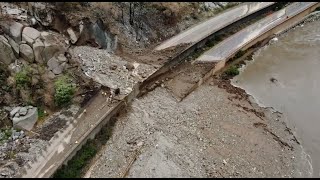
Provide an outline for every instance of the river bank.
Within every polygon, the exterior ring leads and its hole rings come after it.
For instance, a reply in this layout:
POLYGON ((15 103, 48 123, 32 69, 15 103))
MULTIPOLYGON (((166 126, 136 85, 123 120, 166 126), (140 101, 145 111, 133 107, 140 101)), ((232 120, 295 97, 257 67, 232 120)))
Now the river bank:
POLYGON ((115 124, 113 134, 98 158, 87 173, 85 177, 219 177, 308 177, 308 170, 297 166, 302 161, 301 154, 303 154, 301 147, 283 121, 281 114, 272 112, 267 109, 260 108, 249 101, 243 91, 230 85, 228 81, 216 78, 210 80, 193 92, 181 102, 177 102, 170 92, 163 87, 159 87, 145 96, 133 102, 132 107, 126 114, 120 116, 115 124), (135 158, 135 162, 130 162, 135 158))
POLYGON ((252 95, 257 103, 263 107, 272 107, 276 110, 282 112, 286 122, 303 146, 310 162, 310 169, 313 177, 319 177, 319 154, 320 150, 319 143, 319 135, 317 127, 319 114, 317 108, 319 104, 319 100, 317 96, 319 80, 316 77, 320 76, 317 74, 319 66, 318 60, 319 54, 317 48, 319 45, 319 13, 315 13, 293 28, 277 37, 277 40, 262 48, 253 56, 253 61, 248 61, 241 71, 240 75, 234 78, 232 84, 245 90, 248 94, 252 95))

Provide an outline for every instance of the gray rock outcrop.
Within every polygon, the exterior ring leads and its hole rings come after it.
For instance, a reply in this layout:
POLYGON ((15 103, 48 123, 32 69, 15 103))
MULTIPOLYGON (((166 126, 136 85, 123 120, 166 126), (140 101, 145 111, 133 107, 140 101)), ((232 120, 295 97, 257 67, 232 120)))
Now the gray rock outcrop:
POLYGON ((102 28, 103 24, 102 26, 102 21, 99 21, 99 19, 96 23, 92 24, 91 29, 92 35, 95 41, 100 47, 105 49, 105 47, 106 49, 108 45, 107 43, 107 39, 106 34, 102 28))
POLYGON ((62 63, 67 62, 67 58, 63 55, 65 54, 59 54, 57 57, 58 60, 60 60, 58 61, 62 63))
POLYGON ((33 49, 35 58, 35 61, 41 64, 45 63, 44 62, 44 57, 43 57, 44 55, 43 54, 45 46, 43 42, 38 38, 33 45, 33 49))
POLYGON ((64 47, 63 46, 59 41, 56 36, 52 34, 47 32, 43 32, 42 31, 41 36, 44 40, 44 44, 45 48, 44 47, 43 55, 45 62, 49 61, 55 54, 61 51, 64 51, 64 47))
POLYGON ((40 32, 37 30, 31 27, 26 27, 23 29, 22 36, 22 40, 27 42, 28 45, 32 46, 35 40, 40 36, 40 32))
POLYGON ((25 44, 21 44, 20 47, 20 56, 29 62, 32 63, 34 62, 34 57, 35 59, 34 55, 33 50, 29 45, 25 44))
POLYGON ((19 44, 18 43, 14 41, 15 40, 8 36, 6 37, 8 40, 8 41, 12 48, 15 56, 17 58, 19 58, 19 44))
POLYGON ((50 70, 56 75, 57 75, 61 74, 66 66, 67 62, 67 58, 62 54, 60 54, 56 57, 53 57, 47 62, 48 70, 50 70))
MULTIPOLYGON (((67 45, 65 44, 66 38, 62 35, 58 33, 52 32, 39 32, 38 30, 31 27, 24 27, 24 25, 20 23, 14 22, 9 22, 3 21, 2 26, 4 31, 4 35, 0 35, 0 61, 4 62, 4 64, 9 65, 17 58, 18 60, 21 56, 25 60, 31 63, 35 61, 40 64, 46 64, 55 54, 60 53, 64 53, 67 49, 67 45)), ((70 33, 71 41, 75 43, 78 39, 74 31, 70 27, 67 32, 70 33)), ((60 69, 55 69, 55 73, 60 73, 60 69)))
POLYGON ((15 42, 18 43, 22 40, 22 34, 23 26, 22 24, 17 22, 13 22, 10 27, 10 35, 15 42))
POLYGON ((12 118, 13 126, 13 127, 18 128, 24 129, 29 131, 32 129, 38 118, 38 114, 37 109, 36 107, 28 106, 26 107, 17 107, 13 109, 10 113, 10 117, 12 118))
POLYGON ((41 25, 46 26, 52 25, 52 23, 54 19, 53 15, 53 11, 49 8, 45 6, 41 3, 37 2, 36 4, 35 2, 33 6, 34 8, 32 12, 35 18, 41 25))
MULTIPOLYGON (((23 67, 19 66, 17 62, 13 62, 15 63, 11 63, 8 67, 9 70, 11 74, 14 74, 20 72, 22 68, 23 67)), ((15 84, 14 80, 13 79, 12 83, 10 83, 7 84, 10 85, 8 84, 13 85, 15 84)), ((11 80, 10 81, 9 79, 12 79, 10 78, 10 76, 8 80, 9 80, 9 82, 11 82, 11 80)))
POLYGON ((93 43, 100 48, 105 49, 107 49, 109 51, 113 51, 116 49, 117 45, 117 36, 110 33, 106 33, 106 32, 103 27, 103 23, 102 20, 99 19, 94 23, 85 24, 80 26, 80 35, 77 42, 77 45, 83 45, 87 43, 87 42, 91 42, 93 43))
POLYGON ((14 53, 9 42, 4 36, 0 35, 0 61, 7 65, 11 64, 16 58, 15 59, 14 53))
POLYGON ((19 114, 21 116, 25 116, 26 115, 28 111, 27 107, 22 107, 21 109, 20 107, 19 114))
MULTIPOLYGON (((48 69, 52 71, 56 69, 57 68, 59 68, 59 60, 58 62, 57 58, 53 57, 47 62, 48 69)), ((58 71, 57 69, 56 71, 58 71)))
POLYGON ((68 33, 71 40, 71 43, 74 44, 77 42, 78 38, 72 28, 68 28, 67 30, 67 34, 68 33))
POLYGON ((21 108, 22 107, 14 107, 16 108, 12 108, 14 109, 10 111, 10 116, 11 118, 14 117, 15 114, 18 113, 21 108))

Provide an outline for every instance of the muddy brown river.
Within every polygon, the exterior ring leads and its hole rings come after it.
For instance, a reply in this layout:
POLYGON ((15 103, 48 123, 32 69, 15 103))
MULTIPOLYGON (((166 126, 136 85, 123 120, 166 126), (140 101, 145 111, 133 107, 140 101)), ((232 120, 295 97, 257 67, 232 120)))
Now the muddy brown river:
POLYGON ((269 45, 259 50, 253 57, 253 61, 248 62, 246 66, 241 69, 241 74, 233 79, 233 84, 244 89, 248 94, 252 95, 261 106, 268 107, 272 107, 276 110, 282 112, 286 118, 288 125, 294 130, 305 150, 310 156, 310 164, 312 164, 313 174, 314 177, 320 177, 319 171, 320 167, 320 21, 314 21, 295 28, 285 34, 269 45), (274 78, 272 83, 271 78, 274 78))

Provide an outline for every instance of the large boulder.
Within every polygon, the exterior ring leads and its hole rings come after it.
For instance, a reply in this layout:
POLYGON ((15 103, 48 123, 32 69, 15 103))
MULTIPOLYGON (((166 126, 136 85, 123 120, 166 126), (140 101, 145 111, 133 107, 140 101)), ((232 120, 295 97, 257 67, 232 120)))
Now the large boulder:
POLYGON ((23 29, 22 36, 22 40, 27 42, 27 45, 28 43, 31 47, 32 45, 37 38, 40 37, 40 32, 37 30, 31 27, 26 27, 23 29))
POLYGON ((53 57, 48 61, 47 66, 48 64, 48 69, 52 71, 55 75, 58 75, 62 73, 65 66, 65 62, 61 63, 60 60, 59 60, 55 57, 53 57))
POLYGON ((19 112, 19 116, 25 116, 28 112, 28 111, 27 107, 24 107, 20 108, 19 112))
POLYGON ((10 112, 10 116, 12 119, 15 115, 15 114, 19 112, 21 108, 20 106, 13 108, 10 112))
MULTIPOLYGON (((43 76, 42 74, 42 79, 44 79, 44 82, 50 81, 56 77, 56 76, 51 70, 47 70, 43 76)), ((45 99, 44 100, 45 102, 45 99)))
POLYGON ((52 70, 58 67, 59 65, 59 61, 54 57, 52 57, 47 63, 48 69, 51 70, 52 70))
MULTIPOLYGON (((21 71, 22 67, 20 65, 19 66, 17 62, 13 62, 15 63, 11 63, 8 67, 8 71, 9 69, 10 74, 15 74, 21 71)), ((7 79, 7 81, 11 82, 11 79, 7 79)), ((16 83, 11 83, 11 85, 15 84, 16 83)), ((9 86, 9 83, 8 84, 9 86)))
POLYGON ((28 61, 28 62, 33 63, 34 61, 34 57, 35 59, 34 55, 33 50, 29 45, 25 44, 21 44, 20 47, 20 53, 21 57, 28 61))
POLYGON ((44 41, 44 45, 45 47, 42 54, 45 61, 46 62, 50 60, 56 53, 63 52, 63 54, 66 50, 66 48, 64 44, 64 40, 60 37, 59 38, 59 34, 55 34, 46 32, 42 32, 41 35, 41 37, 44 41))
POLYGON ((101 19, 99 19, 94 23, 89 23, 79 26, 81 27, 80 31, 80 35, 77 42, 77 45, 84 45, 88 43, 89 42, 95 46, 103 49, 107 49, 108 51, 112 51, 116 49, 117 37, 114 35, 110 33, 106 33, 104 29, 103 23, 101 19))
POLYGON ((5 36, 8 40, 8 41, 12 48, 15 56, 17 58, 19 58, 19 44, 10 37, 6 35, 5 36))
POLYGON ((36 39, 40 36, 40 32, 37 30, 31 27, 26 27, 23 29, 22 36, 24 35, 29 37, 30 38, 35 40, 36 39))
POLYGON ((18 128, 24 129, 29 131, 32 129, 38 118, 38 112, 36 107, 28 106, 27 107, 23 107, 19 109, 19 112, 16 112, 13 118, 12 117, 13 127, 18 128))
POLYGON ((40 2, 35 2, 37 3, 33 3, 33 8, 32 12, 35 18, 40 24, 44 26, 48 26, 52 25, 54 18, 53 13, 54 15, 54 12, 50 6, 51 5, 47 3, 45 6, 44 4, 40 2), (47 6, 49 5, 49 7, 47 6))
MULTIPOLYGON (((9 44, 9 41, 8 40, 5 36, 1 35, 0 36, 0 41, 4 42, 9 44)), ((9 46, 10 46, 11 45, 9 45, 9 46)))
POLYGON ((75 33, 72 28, 68 28, 67 30, 67 34, 68 33, 71 40, 71 43, 74 44, 77 42, 78 38, 76 34, 75 33))
POLYGON ((20 42, 22 38, 22 34, 23 26, 22 24, 17 22, 13 22, 10 27, 10 35, 15 42, 18 43, 20 42))
POLYGON ((16 58, 15 59, 14 53, 9 42, 4 36, 0 35, 0 62, 2 62, 7 65, 11 64, 16 58))
POLYGON ((93 38, 94 38, 96 43, 102 48, 104 49, 107 48, 108 43, 107 40, 106 34, 104 30, 103 29, 103 24, 101 20, 99 20, 91 26, 92 30, 91 30, 93 38))
POLYGON ((56 75, 58 75, 62 73, 63 72, 64 64, 63 64, 61 65, 60 65, 53 69, 52 72, 56 75))
POLYGON ((57 56, 57 60, 58 59, 60 63, 63 63, 68 61, 64 54, 60 54, 57 56))
POLYGON ((35 61, 41 64, 45 63, 44 62, 43 52, 45 47, 44 43, 39 39, 41 38, 38 38, 33 45, 34 57, 35 55, 35 61))

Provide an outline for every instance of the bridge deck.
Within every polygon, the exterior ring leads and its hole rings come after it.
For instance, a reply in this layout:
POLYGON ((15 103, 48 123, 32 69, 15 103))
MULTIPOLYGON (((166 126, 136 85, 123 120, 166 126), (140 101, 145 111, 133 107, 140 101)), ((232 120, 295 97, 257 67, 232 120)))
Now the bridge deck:
POLYGON ((306 9, 316 4, 318 2, 298 2, 292 4, 287 7, 272 14, 263 19, 244 29, 240 31, 223 41, 204 53, 199 58, 194 61, 197 63, 206 63, 215 62, 219 61, 226 60, 231 56, 249 43, 283 22, 289 17, 293 17, 306 9))
POLYGON ((181 44, 186 43, 195 43, 221 29, 247 16, 274 4, 274 2, 252 2, 250 3, 245 3, 237 6, 229 10, 207 20, 186 30, 183 32, 171 38, 155 48, 155 50, 160 50, 164 49, 181 44))

